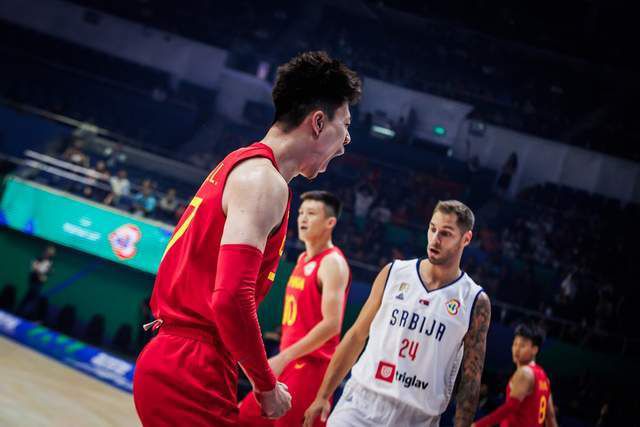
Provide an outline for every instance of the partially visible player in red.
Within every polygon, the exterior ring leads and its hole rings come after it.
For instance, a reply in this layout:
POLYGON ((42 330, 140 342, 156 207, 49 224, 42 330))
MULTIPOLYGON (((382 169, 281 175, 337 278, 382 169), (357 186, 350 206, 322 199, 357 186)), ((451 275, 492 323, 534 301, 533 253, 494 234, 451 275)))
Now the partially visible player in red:
MULTIPOLYGON (((303 194, 298 216, 298 237, 305 243, 305 251, 301 254, 288 282, 285 294, 282 322, 282 335, 279 354, 269 359, 269 364, 280 381, 287 385, 292 398, 292 408, 286 415, 274 421, 263 418, 254 393, 250 393, 240 404, 240 425, 248 427, 260 426, 293 427, 302 425, 305 411, 314 399, 338 343, 351 276, 349 267, 341 250, 332 244, 332 233, 341 212, 341 202, 333 194, 323 191, 311 191, 303 194)), ((318 420, 317 426, 325 425, 318 420)))
POLYGON ((512 346, 512 356, 517 368, 510 380, 506 392, 507 399, 505 403, 491 413, 472 424, 472 427, 488 427, 496 425, 503 427, 557 427, 557 424, 549 379, 541 366, 537 364, 535 360, 543 341, 543 333, 537 328, 522 324, 516 327, 514 340, 512 346))
POLYGON ((284 245, 291 195, 288 184, 298 174, 310 179, 325 171, 331 159, 344 153, 344 146, 350 142, 348 128, 350 121, 349 105, 357 101, 362 90, 358 75, 323 52, 306 52, 279 67, 273 94, 275 121, 262 141, 230 153, 206 178, 177 225, 160 263, 150 305, 154 316, 153 329, 159 329, 158 335, 141 351, 136 365, 133 388, 136 409, 144 426, 231 426, 237 424, 237 363, 241 366, 252 383, 263 414, 273 419, 284 415, 291 405, 291 398, 284 384, 278 382, 268 362, 255 309, 271 286, 284 245))

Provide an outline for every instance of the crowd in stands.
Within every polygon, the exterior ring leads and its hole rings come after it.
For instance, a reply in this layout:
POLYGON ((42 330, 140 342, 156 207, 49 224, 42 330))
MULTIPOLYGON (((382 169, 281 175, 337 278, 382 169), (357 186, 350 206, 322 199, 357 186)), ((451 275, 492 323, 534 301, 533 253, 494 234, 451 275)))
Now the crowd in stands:
MULTIPOLYGON (((397 3, 371 2, 365 7, 308 4, 304 6, 290 2, 237 2, 231 5, 202 1, 176 11, 173 2, 136 2, 121 4, 99 0, 75 0, 80 4, 101 10, 227 49, 231 52, 229 64, 255 74, 270 63, 270 77, 274 75, 276 65, 300 50, 322 48, 344 59, 354 68, 365 75, 434 94, 471 103, 474 107, 473 117, 510 128, 632 159, 640 159, 640 152, 625 145, 625 128, 634 125, 630 107, 640 89, 635 78, 620 63, 620 52, 613 58, 607 58, 602 49, 584 52, 584 43, 563 33, 560 41, 574 40, 572 45, 554 46, 547 38, 538 43, 525 36, 541 31, 539 26, 529 27, 524 34, 513 30, 497 35, 478 16, 490 15, 488 22, 510 20, 505 17, 515 16, 526 24, 524 17, 534 17, 533 13, 525 13, 517 7, 501 6, 499 13, 491 14, 492 7, 483 3, 479 13, 470 13, 474 8, 451 7, 458 15, 457 23, 453 25, 447 7, 431 2, 397 3), (574 52, 588 60, 610 62, 617 67, 593 65, 570 55, 574 52), (479 27, 485 34, 471 30, 479 27), (442 13, 429 13, 440 8, 442 13)), ((607 36, 597 33, 594 38, 607 36)))
MULTIPOLYGON (((121 150, 106 149, 102 156, 91 156, 82 150, 84 140, 74 138, 69 141, 69 145, 61 155, 61 159, 78 166, 82 166, 88 172, 93 171, 96 178, 91 180, 90 184, 81 184, 70 181, 58 181, 54 182, 65 189, 88 199, 129 212, 135 215, 164 222, 173 225, 178 221, 185 209, 185 201, 178 198, 177 190, 172 187, 160 189, 156 181, 142 175, 140 180, 132 183, 129 178, 126 154, 121 150)), ((36 178, 48 184, 52 183, 49 177, 45 174, 41 174, 36 178)))

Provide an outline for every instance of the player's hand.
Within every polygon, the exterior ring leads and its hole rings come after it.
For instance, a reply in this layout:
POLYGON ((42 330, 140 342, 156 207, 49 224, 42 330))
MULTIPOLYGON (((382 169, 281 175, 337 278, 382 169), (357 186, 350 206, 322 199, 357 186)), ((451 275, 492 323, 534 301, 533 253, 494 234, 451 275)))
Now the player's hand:
POLYGON ((288 364, 290 360, 286 357, 285 353, 282 352, 270 358, 268 361, 269 364, 276 377, 280 376, 284 369, 288 364))
POLYGON ((303 427, 312 427, 317 417, 319 416, 322 422, 326 422, 330 412, 331 408, 331 404, 328 399, 316 398, 314 401, 306 411, 304 421, 303 427))
POLYGON ((274 389, 266 392, 261 392, 255 391, 254 393, 262 409, 262 415, 270 419, 276 419, 282 417, 291 407, 291 396, 288 391, 288 388, 285 383, 277 382, 274 389))

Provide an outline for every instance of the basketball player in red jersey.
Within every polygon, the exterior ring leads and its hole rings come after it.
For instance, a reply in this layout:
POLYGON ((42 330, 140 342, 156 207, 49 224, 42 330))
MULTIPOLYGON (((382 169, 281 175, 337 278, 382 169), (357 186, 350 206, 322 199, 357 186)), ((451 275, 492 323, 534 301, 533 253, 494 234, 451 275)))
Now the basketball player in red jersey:
MULTIPOLYGON (((298 218, 299 237, 305 244, 305 251, 301 254, 288 282, 285 295, 282 323, 282 335, 279 354, 268 360, 279 381, 287 385, 292 397, 292 408, 286 415, 275 421, 260 417, 260 408, 252 392, 240 404, 240 426, 261 426, 293 427, 302 425, 304 412, 314 399, 330 360, 338 344, 346 299, 351 278, 350 270, 342 251, 332 243, 332 233, 340 215, 341 203, 333 194, 322 191, 313 191, 302 194, 298 218)), ((316 425, 323 426, 319 421, 316 425)))
POLYGON ((323 52, 306 52, 279 67, 272 95, 275 106, 275 121, 262 141, 232 152, 208 175, 175 228, 159 267, 150 304, 155 320, 151 326, 160 332, 139 354, 134 377, 134 402, 139 416, 144 426, 231 426, 237 423, 237 362, 252 382, 263 416, 279 418, 290 408, 291 398, 285 385, 277 381, 267 358, 255 309, 270 288, 284 246, 291 195, 287 182, 299 174, 311 179, 324 171, 332 158, 343 154, 345 145, 349 143, 350 105, 360 99, 361 85, 358 75, 323 52))
POLYGON ((506 402, 490 414, 475 422, 472 426, 479 427, 489 427, 495 425, 502 427, 558 427, 555 415, 555 409, 552 398, 549 380, 541 366, 534 361, 543 342, 543 335, 539 329, 522 324, 516 327, 512 350, 513 360, 516 365, 517 369, 507 386, 507 398, 506 402))

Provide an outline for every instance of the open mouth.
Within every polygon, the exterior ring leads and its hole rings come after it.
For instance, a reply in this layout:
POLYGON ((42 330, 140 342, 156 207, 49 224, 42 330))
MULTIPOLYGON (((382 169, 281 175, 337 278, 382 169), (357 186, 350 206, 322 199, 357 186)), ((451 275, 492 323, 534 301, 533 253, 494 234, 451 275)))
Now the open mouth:
POLYGON ((429 248, 428 251, 429 255, 435 255, 435 256, 439 255, 440 251, 436 249, 432 248, 429 248))

